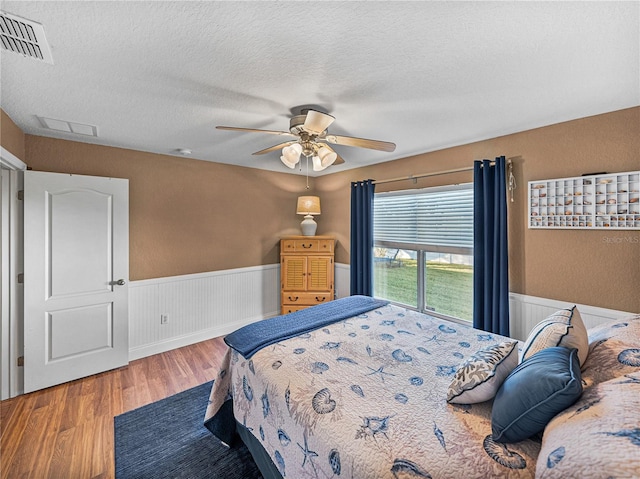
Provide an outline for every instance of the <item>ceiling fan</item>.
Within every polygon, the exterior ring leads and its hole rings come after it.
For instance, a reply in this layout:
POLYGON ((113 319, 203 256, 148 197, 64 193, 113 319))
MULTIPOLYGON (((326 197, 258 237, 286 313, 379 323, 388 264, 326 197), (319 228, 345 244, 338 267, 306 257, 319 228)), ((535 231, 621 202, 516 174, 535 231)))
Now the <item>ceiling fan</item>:
POLYGON ((311 109, 303 109, 300 115, 293 116, 290 120, 289 131, 266 130, 225 126, 216 126, 216 129, 264 133, 292 137, 296 138, 253 153, 253 155, 262 155, 282 148, 281 160, 287 167, 294 169, 302 156, 312 159, 314 171, 321 171, 333 164, 341 164, 345 162, 328 144, 358 147, 390 152, 395 150, 396 145, 390 142, 330 134, 326 131, 336 118, 326 113, 311 109))

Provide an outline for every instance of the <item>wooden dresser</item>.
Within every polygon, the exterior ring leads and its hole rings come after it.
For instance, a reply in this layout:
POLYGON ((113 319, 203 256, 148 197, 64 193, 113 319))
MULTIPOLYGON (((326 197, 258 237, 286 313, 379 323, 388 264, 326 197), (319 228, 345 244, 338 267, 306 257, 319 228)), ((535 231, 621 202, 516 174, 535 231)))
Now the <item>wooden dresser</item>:
POLYGON ((281 300, 282 314, 286 314, 334 299, 334 254, 335 238, 328 236, 286 236, 281 239, 281 300))

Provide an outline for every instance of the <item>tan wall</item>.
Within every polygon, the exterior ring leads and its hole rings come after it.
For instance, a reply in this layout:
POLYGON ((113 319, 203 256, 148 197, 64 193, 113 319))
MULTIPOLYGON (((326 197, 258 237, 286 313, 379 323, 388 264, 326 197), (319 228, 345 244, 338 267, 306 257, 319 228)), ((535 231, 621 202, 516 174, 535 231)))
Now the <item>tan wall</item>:
MULTIPOLYGON (((305 192, 303 177, 155 154, 24 135, 2 111, 2 145, 36 170, 130 178, 130 275, 132 280, 277 263, 279 236, 298 233, 300 218, 295 215, 295 199, 300 193, 321 195, 323 213, 318 219, 318 234, 333 234, 337 239, 336 262, 349 263, 349 234, 350 182, 368 178, 383 179, 471 166, 472 160, 500 156, 515 157, 515 173, 519 187, 509 213, 511 290, 519 293, 628 311, 640 312, 640 231, 532 230, 527 228, 526 181, 569 176, 601 171, 616 172, 640 169, 640 107, 578 120, 372 166, 310 179, 313 190, 305 192), (26 150, 21 156, 18 151, 22 141, 26 150)), ((469 172, 421 179, 414 184, 408 181, 378 185, 377 192, 473 181, 469 172)))
POLYGON ((4 111, 5 110, 0 109, 0 145, 10 152, 23 162, 25 161, 25 136, 22 131, 4 111))
POLYGON ((299 234, 300 217, 295 214, 296 199, 299 194, 306 194, 304 177, 183 158, 42 137, 26 135, 26 164, 34 170, 122 178, 129 179, 130 201, 130 279, 135 280, 279 263, 279 239, 282 235, 299 234))
MULTIPOLYGON (((516 157, 514 164, 518 188, 509 212, 510 290, 518 293, 640 313, 640 232, 612 230, 532 230, 527 228, 527 182, 542 179, 576 176, 594 172, 620 172, 640 169, 640 107, 590 117, 377 165, 324 176, 316 180, 315 187, 323 202, 322 233, 335 235, 338 240, 336 262, 349 263, 350 182, 370 178, 378 180, 473 166, 473 159, 492 159, 497 156, 516 157)), ((416 184, 406 181, 377 185, 376 192, 433 186, 472 181, 472 172, 418 179, 416 184)))

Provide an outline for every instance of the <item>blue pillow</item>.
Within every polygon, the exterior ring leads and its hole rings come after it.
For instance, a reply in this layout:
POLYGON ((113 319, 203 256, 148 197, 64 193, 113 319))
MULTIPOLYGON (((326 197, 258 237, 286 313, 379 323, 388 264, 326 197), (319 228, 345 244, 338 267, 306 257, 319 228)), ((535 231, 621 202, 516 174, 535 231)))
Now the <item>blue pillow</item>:
POLYGON ((536 353, 517 366, 504 382, 495 396, 492 412, 492 432, 494 441, 511 443, 521 441, 543 431, 548 422, 557 414, 573 404, 582 394, 581 372, 577 348, 549 347, 536 353))

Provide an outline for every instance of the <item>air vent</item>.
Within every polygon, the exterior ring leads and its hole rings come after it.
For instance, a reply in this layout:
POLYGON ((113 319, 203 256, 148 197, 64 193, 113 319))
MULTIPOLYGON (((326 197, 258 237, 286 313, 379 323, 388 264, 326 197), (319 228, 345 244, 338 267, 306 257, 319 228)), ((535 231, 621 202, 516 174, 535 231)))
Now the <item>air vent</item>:
POLYGON ((53 64, 53 61, 50 49, 45 37, 43 25, 5 12, 0 11, 0 38, 3 50, 21 54, 21 55, 48 63, 53 64))
POLYGON ((38 119, 44 128, 62 132, 71 133, 89 136, 98 136, 97 130, 97 126, 62 120, 42 117, 38 116, 38 119))

